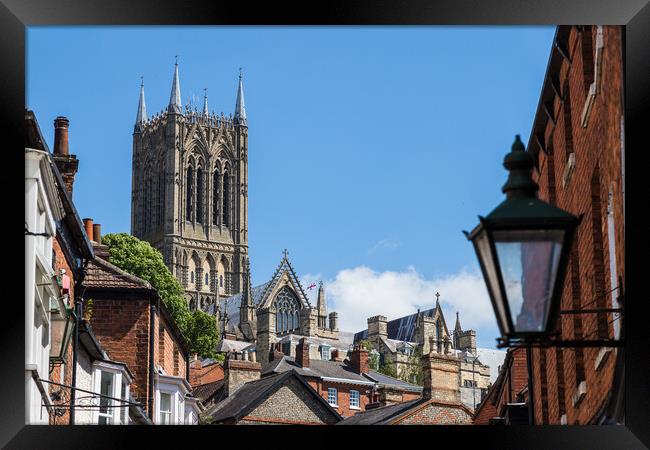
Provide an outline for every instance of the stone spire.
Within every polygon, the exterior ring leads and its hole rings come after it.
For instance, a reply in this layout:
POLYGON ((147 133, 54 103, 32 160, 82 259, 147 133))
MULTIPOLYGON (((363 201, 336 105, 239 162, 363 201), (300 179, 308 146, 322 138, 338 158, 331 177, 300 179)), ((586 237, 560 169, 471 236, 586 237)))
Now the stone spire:
POLYGON ((173 113, 181 114, 182 112, 181 102, 180 85, 178 71, 178 63, 176 58, 172 88, 170 97, 170 101, 168 107, 168 112, 173 113))
POLYGON ((327 309, 326 304, 325 293, 322 281, 320 281, 319 284, 317 299, 317 307, 319 319, 319 325, 321 328, 325 328, 325 322, 327 315, 327 309))
POLYGON ((234 116, 235 122, 241 125, 247 126, 247 119, 244 100, 243 86, 242 75, 242 71, 240 67, 239 82, 237 94, 236 107, 234 116))
POLYGON ((145 101, 144 86, 143 77, 141 77, 141 85, 139 101, 136 119, 134 130, 134 132, 138 132, 142 131, 142 126, 147 119, 146 106, 145 101))
POLYGON ((459 314, 460 313, 456 312, 456 316, 455 331, 457 332, 461 332, 462 330, 459 319, 459 314))
POLYGON ((205 88, 204 91, 204 97, 203 114, 205 117, 209 116, 208 101, 207 92, 207 88, 205 88))

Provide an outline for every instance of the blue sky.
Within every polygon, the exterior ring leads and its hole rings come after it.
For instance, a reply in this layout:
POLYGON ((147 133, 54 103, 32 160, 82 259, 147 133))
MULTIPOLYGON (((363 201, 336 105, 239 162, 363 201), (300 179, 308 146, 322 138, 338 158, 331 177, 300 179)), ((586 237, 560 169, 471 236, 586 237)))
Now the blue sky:
MULTIPOLYGON (((356 332, 369 316, 382 313, 390 317, 434 304, 437 289, 443 306, 450 314, 459 309, 464 325, 477 327, 479 343, 492 347, 497 327, 478 270, 474 251, 460 230, 468 230, 504 198, 500 190, 507 176, 502 161, 517 133, 527 142, 539 97, 555 27, 30 27, 27 34, 27 106, 34 110, 50 147, 53 141, 53 120, 58 114, 70 118, 70 150, 81 160, 73 197, 80 214, 102 224, 103 232, 129 232, 132 136, 141 75, 144 79, 148 114, 161 111, 169 102, 174 56, 178 55, 183 104, 194 94, 200 102, 207 87, 210 109, 228 114, 234 111, 238 70, 242 66, 249 127, 249 242, 254 285, 269 280, 286 247, 294 266, 305 281, 321 279, 327 282, 330 306, 339 310, 341 326, 356 332)), ((447 318, 453 328, 454 315, 447 318)))

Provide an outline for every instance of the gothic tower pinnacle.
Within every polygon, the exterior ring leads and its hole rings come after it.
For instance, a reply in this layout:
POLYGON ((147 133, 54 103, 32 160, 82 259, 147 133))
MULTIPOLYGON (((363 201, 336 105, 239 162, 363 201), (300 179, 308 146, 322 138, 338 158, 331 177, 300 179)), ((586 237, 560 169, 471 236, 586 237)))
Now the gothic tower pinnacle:
POLYGON ((142 131, 142 125, 146 122, 147 118, 145 99, 143 77, 141 77, 141 87, 140 92, 139 101, 134 132, 138 132, 142 131))
POLYGON ((245 106, 244 99, 243 87, 242 74, 242 70, 240 67, 239 81, 234 118, 237 123, 244 126, 247 126, 247 119, 245 106))
POLYGON ((181 103, 180 85, 179 78, 178 67, 177 56, 175 65, 170 101, 168 107, 168 112, 182 114, 181 103))

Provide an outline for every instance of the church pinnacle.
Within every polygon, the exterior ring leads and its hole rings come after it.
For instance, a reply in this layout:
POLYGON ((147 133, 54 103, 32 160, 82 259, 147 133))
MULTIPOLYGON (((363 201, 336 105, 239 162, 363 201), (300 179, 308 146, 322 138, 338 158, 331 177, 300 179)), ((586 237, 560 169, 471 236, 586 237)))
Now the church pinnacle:
POLYGON ((147 119, 146 106, 145 101, 144 86, 143 77, 141 77, 141 85, 139 101, 134 132, 139 132, 142 130, 142 126, 147 119))
POLYGON ((170 100, 168 107, 168 112, 182 114, 181 104, 180 83, 179 81, 177 56, 175 65, 173 81, 171 93, 170 100))
POLYGON ((207 92, 207 88, 204 88, 204 96, 203 115, 205 116, 209 116, 208 101, 207 92))
POLYGON ((237 123, 244 126, 247 126, 247 119, 244 100, 243 86, 242 75, 242 70, 240 67, 239 81, 234 118, 237 123))

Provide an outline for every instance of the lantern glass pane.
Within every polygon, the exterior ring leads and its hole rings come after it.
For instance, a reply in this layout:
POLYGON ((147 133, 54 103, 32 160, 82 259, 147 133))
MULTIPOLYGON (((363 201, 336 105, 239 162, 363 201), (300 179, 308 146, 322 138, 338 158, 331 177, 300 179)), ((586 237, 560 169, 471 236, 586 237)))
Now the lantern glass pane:
POLYGON ((516 332, 543 332, 546 328, 559 262, 564 234, 564 230, 508 230, 494 232, 494 240, 512 320, 516 332))
POLYGON ((504 306, 504 300, 499 284, 498 273, 490 244, 486 230, 482 230, 476 237, 474 241, 478 255, 484 267, 484 274, 487 278, 486 281, 493 297, 494 306, 496 309, 497 318, 503 328, 502 332, 506 334, 510 333, 506 312, 504 306))

